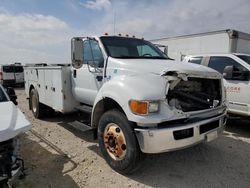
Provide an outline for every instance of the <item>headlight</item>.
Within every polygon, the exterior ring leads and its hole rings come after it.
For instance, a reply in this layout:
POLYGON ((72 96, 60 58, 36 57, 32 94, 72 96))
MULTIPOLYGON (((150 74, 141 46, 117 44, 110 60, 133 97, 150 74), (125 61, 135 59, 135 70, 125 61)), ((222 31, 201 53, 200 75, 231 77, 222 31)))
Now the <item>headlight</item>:
POLYGON ((159 102, 155 101, 141 101, 131 100, 129 103, 130 108, 131 110, 134 114, 143 115, 147 115, 149 113, 154 113, 159 111, 159 102))

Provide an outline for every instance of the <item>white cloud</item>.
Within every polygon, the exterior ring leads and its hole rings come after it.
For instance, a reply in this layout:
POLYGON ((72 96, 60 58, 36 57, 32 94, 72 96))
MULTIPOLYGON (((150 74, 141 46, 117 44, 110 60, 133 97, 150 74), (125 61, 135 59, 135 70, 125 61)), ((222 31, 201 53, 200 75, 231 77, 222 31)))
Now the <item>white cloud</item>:
POLYGON ((211 1, 191 0, 184 2, 183 0, 161 1, 155 1, 143 0, 139 2, 130 0, 128 1, 117 0, 112 2, 113 11, 107 11, 98 25, 93 23, 92 28, 100 33, 108 32, 113 33, 113 28, 114 12, 116 13, 116 33, 135 35, 140 37, 153 38, 182 35, 186 34, 204 32, 231 28, 232 29, 236 29, 245 32, 250 32, 250 19, 249 21, 250 13, 249 9, 250 5, 250 0, 241 0, 237 1, 233 0, 209 0, 211 1))
POLYGON ((51 16, 47 16, 36 14, 35 15, 29 14, 25 14, 15 15, 4 12, 0 12, 0 50, 1 64, 6 63, 12 63, 15 61, 26 63, 37 63, 41 62, 52 63, 70 63, 70 38, 77 32, 72 29, 64 22, 55 17, 51 16))
MULTIPOLYGON (((83 24, 84 29, 79 29, 73 28, 64 21, 52 16, 46 16, 38 14, 10 14, 4 9, 0 7, 0 55, 1 59, 0 63, 13 63, 13 61, 20 61, 26 63, 35 63, 39 62, 52 63, 70 63, 70 39, 74 36, 84 36, 101 35, 107 32, 113 35, 114 27, 114 11, 116 15, 116 34, 120 33, 132 35, 149 39, 210 31, 230 28, 250 33, 250 13, 249 9, 250 5, 250 0, 212 0, 208 1, 204 0, 190 0, 184 3, 184 0, 160 1, 142 0, 138 1, 132 0, 112 0, 87 1, 83 6, 93 9, 100 10, 110 10, 108 11, 97 11, 96 17, 90 18, 86 24, 83 24)), ((80 10, 77 6, 73 8, 81 12, 82 6, 80 10)), ((71 1, 78 5, 78 1, 71 1)), ((79 16, 79 25, 81 18, 79 16)))
POLYGON ((87 1, 86 3, 80 2, 80 4, 86 8, 100 10, 105 9, 103 10, 108 10, 111 6, 111 2, 108 0, 96 0, 94 1, 87 1))

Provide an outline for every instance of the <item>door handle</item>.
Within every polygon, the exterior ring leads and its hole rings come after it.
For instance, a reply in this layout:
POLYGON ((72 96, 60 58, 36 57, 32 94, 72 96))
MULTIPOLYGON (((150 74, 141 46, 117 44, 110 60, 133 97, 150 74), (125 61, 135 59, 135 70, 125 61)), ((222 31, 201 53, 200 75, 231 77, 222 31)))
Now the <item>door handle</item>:
POLYGON ((76 70, 73 70, 73 77, 76 78, 77 74, 76 70))
POLYGON ((102 81, 103 77, 104 76, 96 76, 96 78, 98 82, 102 81))

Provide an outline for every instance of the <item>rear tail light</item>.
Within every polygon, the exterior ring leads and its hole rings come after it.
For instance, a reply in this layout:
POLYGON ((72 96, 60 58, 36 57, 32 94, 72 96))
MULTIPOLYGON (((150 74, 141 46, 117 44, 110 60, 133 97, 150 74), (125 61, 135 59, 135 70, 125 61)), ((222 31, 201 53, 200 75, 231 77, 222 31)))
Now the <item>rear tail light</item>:
POLYGON ((0 80, 3 80, 3 74, 4 73, 0 72, 0 80))

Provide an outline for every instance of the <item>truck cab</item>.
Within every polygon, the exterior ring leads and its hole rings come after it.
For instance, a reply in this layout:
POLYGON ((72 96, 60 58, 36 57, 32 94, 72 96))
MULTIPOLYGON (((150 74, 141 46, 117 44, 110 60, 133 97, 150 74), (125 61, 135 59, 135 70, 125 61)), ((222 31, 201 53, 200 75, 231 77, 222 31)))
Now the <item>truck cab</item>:
POLYGON ((224 84, 226 89, 229 106, 228 112, 237 116, 250 117, 250 98, 249 94, 250 88, 250 73, 249 75, 250 67, 250 54, 234 53, 231 54, 212 54, 194 55, 190 55, 184 58, 184 62, 188 62, 202 65, 207 66, 217 71, 223 75, 224 79, 224 84))
POLYGON ((100 149, 107 163, 115 170, 121 173, 131 173, 142 159, 145 153, 158 153, 181 149, 205 141, 211 141, 217 138, 222 131, 226 122, 226 100, 222 77, 219 73, 206 67, 192 64, 178 63, 170 59, 153 44, 145 40, 132 37, 110 36, 103 36, 99 37, 74 37, 71 42, 72 60, 71 66, 37 66, 25 67, 25 89, 29 99, 31 109, 36 118, 40 113, 49 107, 64 113, 78 109, 84 109, 90 112, 91 120, 90 125, 91 129, 96 130, 100 149), (70 104, 72 108, 67 108, 70 104), (70 103, 66 101, 75 101, 70 103))

